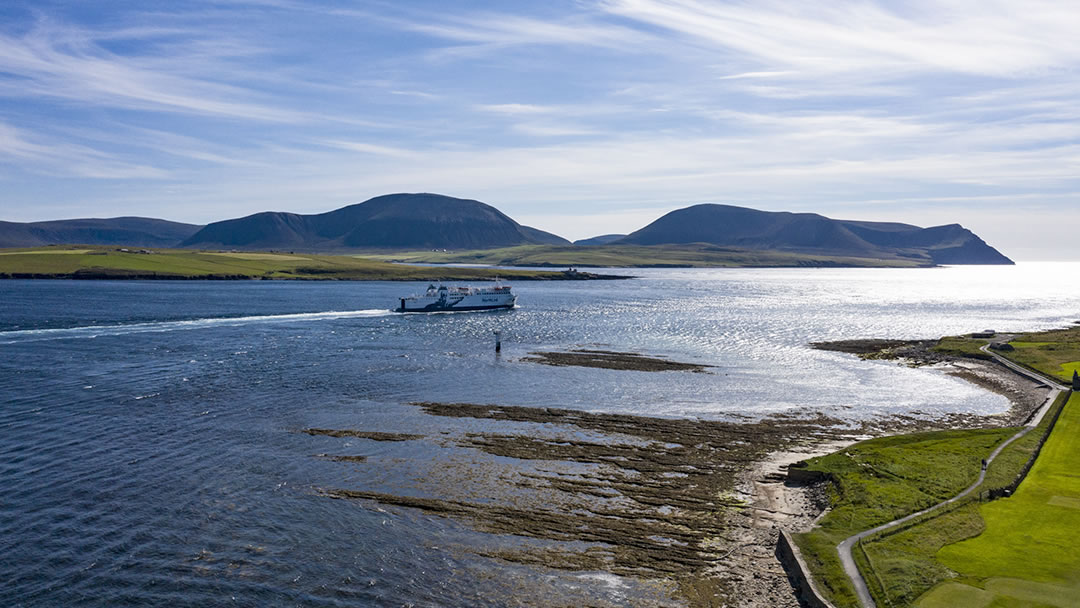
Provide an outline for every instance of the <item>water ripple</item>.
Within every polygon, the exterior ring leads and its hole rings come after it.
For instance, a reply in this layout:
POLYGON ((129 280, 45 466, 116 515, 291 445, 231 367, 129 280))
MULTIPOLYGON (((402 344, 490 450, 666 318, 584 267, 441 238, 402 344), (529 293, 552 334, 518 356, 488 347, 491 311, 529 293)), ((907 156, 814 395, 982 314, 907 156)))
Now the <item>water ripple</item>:
MULTIPOLYGON (((808 349, 809 340, 868 337, 929 337, 978 329, 1021 330, 1061 325, 1080 318, 1080 293, 1045 277, 1075 276, 1076 267, 1028 267, 1012 269, 946 269, 927 271, 788 270, 642 271, 639 282, 518 284, 520 308, 502 313, 466 315, 393 315, 386 309, 418 286, 378 283, 0 282, 0 475, 6 486, 0 505, 0 604, 7 606, 220 605, 345 605, 502 606, 549 598, 552 605, 646 605, 647 585, 501 563, 477 555, 476 550, 518 546, 519 539, 487 536, 455 521, 318 496, 318 487, 343 487, 416 495, 431 491, 436 479, 460 480, 452 489, 484 488, 475 451, 456 449, 446 437, 493 430, 482 421, 435 419, 406 404, 426 400, 549 406, 661 416, 719 418, 821 410, 851 419, 894 412, 994 412, 1005 408, 1004 400, 944 374, 808 349), (701 374, 627 372, 543 366, 520 361, 531 351, 582 347, 630 351, 716 366, 701 374), (314 427, 422 434, 425 440, 393 443, 311 436, 295 431, 314 427), (317 454, 365 455, 365 462, 334 462, 317 454), (492 353, 495 329, 503 331, 503 353, 492 353)), ((499 471, 527 465, 499 460, 499 471)), ((498 432, 528 430, 503 423, 498 432)))

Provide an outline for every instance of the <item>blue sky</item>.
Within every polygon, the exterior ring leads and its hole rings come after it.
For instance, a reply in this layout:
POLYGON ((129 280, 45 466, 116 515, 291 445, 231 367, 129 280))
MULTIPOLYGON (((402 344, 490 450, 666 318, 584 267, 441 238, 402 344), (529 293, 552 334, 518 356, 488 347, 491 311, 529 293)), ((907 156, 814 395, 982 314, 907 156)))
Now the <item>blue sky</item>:
POLYGON ((839 218, 899 221, 924 225, 961 222, 1016 259, 1080 259, 1080 3, 1016 1, 813 2, 653 0, 513 2, 335 2, 272 0, 196 1, 9 2, 0 6, 0 219, 13 221, 137 215, 201 223, 268 210, 317 213, 390 192, 435 192, 487 201, 521 222, 574 239, 637 229, 668 211, 699 202, 722 202, 769 210, 808 211, 839 218))

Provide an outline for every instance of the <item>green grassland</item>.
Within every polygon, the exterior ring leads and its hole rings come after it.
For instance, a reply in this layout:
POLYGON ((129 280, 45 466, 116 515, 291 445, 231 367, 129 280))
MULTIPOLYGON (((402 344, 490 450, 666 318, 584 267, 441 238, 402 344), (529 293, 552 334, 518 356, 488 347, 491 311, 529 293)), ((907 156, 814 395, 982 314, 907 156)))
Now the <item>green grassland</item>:
POLYGON ((635 246, 631 245, 581 246, 530 245, 496 249, 453 252, 449 251, 377 252, 358 254, 369 259, 410 263, 471 263, 510 266, 541 266, 558 267, 577 266, 600 267, 918 267, 932 265, 926 261, 899 257, 885 259, 815 255, 775 251, 752 250, 700 244, 682 245, 635 246))
MULTIPOLYGON (((1004 508, 1020 496, 1020 492, 1012 498, 984 504, 974 495, 898 528, 863 540, 854 554, 877 604, 887 606, 1042 606, 1078 605, 1073 598, 1080 597, 1080 558, 1061 560, 1051 552, 1063 548, 1061 532, 1051 532, 1043 542, 1052 547, 1045 556, 1029 551, 1029 559, 1014 545, 1010 554, 992 530, 997 526, 999 536, 1009 529, 1029 543, 1038 537, 1039 526, 1050 522, 1018 507, 1004 508), (987 542, 999 548, 1000 555, 989 549, 987 542), (982 550, 986 556, 967 563, 982 550), (1060 602, 1067 597, 1073 604, 1060 602)), ((920 510, 910 498, 918 496, 926 482, 923 478, 913 479, 910 488, 889 488, 882 477, 874 483, 855 483, 855 493, 844 485, 852 485, 852 465, 857 479, 872 469, 861 465, 858 458, 838 459, 839 452, 813 462, 811 466, 834 475, 834 510, 812 532, 797 539, 822 585, 838 606, 857 605, 838 558, 835 546, 846 537, 894 518, 882 514, 882 504, 905 505, 906 513, 920 510)), ((1016 350, 1000 353, 1046 374, 1069 380, 1080 359, 1080 328, 1073 328, 1016 335, 1011 343, 1016 350)), ((980 491, 1005 486, 1013 480, 1030 458, 1049 429, 1054 411, 1065 406, 1064 394, 1036 429, 1009 445, 990 466, 980 491)), ((942 338, 934 350, 954 356, 988 358, 979 348, 989 340, 959 336, 942 338)), ((947 494, 954 495, 977 477, 969 462, 950 474, 967 480, 958 484, 931 467, 921 474, 953 487, 947 494)), ((1052 499, 1070 514, 1080 514, 1080 495, 1070 494, 1058 487, 1050 498, 1043 492, 1044 506, 1052 499)), ((904 453, 875 450, 885 471, 911 460, 904 453)), ((971 455, 990 453, 990 446, 971 443, 968 434, 981 431, 955 431, 952 439, 977 448, 971 455)), ((917 435, 896 437, 897 446, 919 446, 917 435)), ((1080 531, 1080 520, 1061 515, 1060 509, 1056 520, 1080 531)), ((1059 427, 1052 436, 1077 433, 1078 419, 1070 432, 1068 425, 1059 427)), ((1042 467, 1050 446, 1048 441, 1035 468, 1042 467)), ((999 429, 1003 440, 1017 429, 999 429)), ((1080 464, 1080 442, 1071 459, 1080 464)), ((1021 489, 1034 482, 1034 468, 1021 489)), ((1073 473, 1072 479, 1080 487, 1080 473, 1073 473)), ((920 446, 936 454, 939 446, 920 446)))
POLYGON ((984 339, 980 339, 963 336, 948 336, 940 339, 937 345, 932 348, 933 351, 943 354, 954 356, 988 360, 993 358, 991 355, 980 350, 981 347, 987 345, 990 340, 984 339))
POLYGON ((959 579, 937 587, 920 599, 919 605, 927 608, 983 606, 1077 606, 1080 601, 1080 555, 1076 537, 1080 527, 1080 396, 1075 394, 1069 401, 1030 473, 1012 497, 984 504, 978 509, 986 527, 979 536, 944 546, 937 553, 937 558, 945 566, 959 574, 959 579))
POLYGON ((796 535, 796 540, 824 593, 838 606, 857 606, 857 601, 849 580, 843 571, 836 546, 847 537, 938 503, 957 494, 977 479, 982 460, 1002 441, 1014 434, 1017 429, 953 430, 877 438, 855 444, 838 452, 808 461, 808 470, 826 473, 833 479, 829 487, 830 510, 810 533, 796 535))
MULTIPOLYGON (((1018 334, 1008 343, 1016 350, 1010 351, 998 351, 999 354, 1040 373, 1066 381, 1071 380, 1073 371, 1080 371, 1080 326, 1046 331, 1018 334)), ((994 340, 985 338, 973 338, 969 336, 948 336, 940 339, 932 350, 945 355, 981 359, 992 359, 991 355, 979 349, 994 340)))
POLYGON ((1080 326, 1069 328, 1024 334, 1011 341, 1014 351, 1002 353, 1010 359, 1049 376, 1070 382, 1074 370, 1080 370, 1080 326))
POLYGON ((54 246, 37 248, 0 250, 0 278, 91 278, 232 279, 379 280, 488 280, 495 278, 550 280, 572 278, 562 272, 544 271, 517 271, 476 268, 426 267, 410 266, 348 256, 292 253, 226 252, 130 248, 125 252, 116 247, 84 246, 67 247, 54 246))
MULTIPOLYGON (((942 547, 980 534, 985 526, 979 507, 977 492, 968 498, 929 514, 896 530, 892 530, 864 540, 862 550, 865 557, 864 576, 871 581, 871 590, 880 605, 908 606, 933 587, 954 578, 955 573, 937 558, 937 553, 942 547)), ((986 478, 977 491, 1003 487, 1013 481, 1037 448, 1039 441, 1047 431, 1055 411, 1063 406, 1067 395, 1061 395, 1058 401, 1035 429, 1009 445, 988 467, 986 478)))

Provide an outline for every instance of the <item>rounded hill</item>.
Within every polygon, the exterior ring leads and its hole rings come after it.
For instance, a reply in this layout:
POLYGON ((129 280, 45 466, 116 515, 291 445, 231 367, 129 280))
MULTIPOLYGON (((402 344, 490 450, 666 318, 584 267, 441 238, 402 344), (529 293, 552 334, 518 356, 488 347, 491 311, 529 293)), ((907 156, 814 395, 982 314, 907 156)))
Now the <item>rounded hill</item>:
POLYGON ((643 228, 616 242, 620 244, 648 245, 700 243, 757 250, 771 250, 823 255, 835 255, 860 257, 921 259, 933 264, 1012 264, 1010 260, 970 231, 957 224, 925 228, 907 224, 838 220, 810 213, 770 212, 728 205, 700 204, 670 212, 643 228))
POLYGON ((482 249, 530 244, 568 244, 566 240, 551 234, 519 224, 495 208, 479 201, 426 193, 401 193, 381 196, 325 213, 310 215, 270 212, 210 224, 183 242, 182 247, 217 248, 327 250, 368 249, 482 249))

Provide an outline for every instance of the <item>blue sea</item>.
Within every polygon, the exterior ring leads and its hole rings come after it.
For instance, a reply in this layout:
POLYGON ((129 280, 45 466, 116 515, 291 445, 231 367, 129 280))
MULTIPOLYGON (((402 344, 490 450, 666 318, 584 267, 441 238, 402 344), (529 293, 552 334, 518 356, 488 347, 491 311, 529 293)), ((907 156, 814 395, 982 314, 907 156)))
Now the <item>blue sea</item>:
POLYGON ((411 403, 425 401, 556 407, 661 417, 746 420, 774 414, 825 414, 853 421, 896 414, 998 413, 1009 407, 1005 399, 941 372, 809 349, 809 341, 872 337, 927 338, 991 328, 1004 331, 1060 327, 1080 321, 1079 263, 1030 263, 1009 267, 958 267, 910 270, 854 269, 745 269, 607 270, 639 277, 631 281, 517 282, 518 308, 510 311, 403 315, 389 312, 401 296, 424 290, 427 284, 378 282, 0 281, 0 606, 433 606, 632 605, 661 591, 637 581, 598 572, 569 572, 503 562, 483 555, 485 549, 533 542, 477 532, 468 523, 401 508, 327 498, 319 489, 342 488, 416 496, 487 497, 501 477, 534 465, 460 448, 453 437, 507 423, 428 416, 411 403), (578 348, 628 351, 714 366, 706 373, 655 373, 547 366, 520 360, 531 352, 578 348), (299 431, 310 428, 351 429, 421 435, 408 441, 313 436, 299 431), (328 460, 324 454, 363 456, 363 461, 328 460), (502 353, 494 353, 494 330, 502 332, 502 353))

